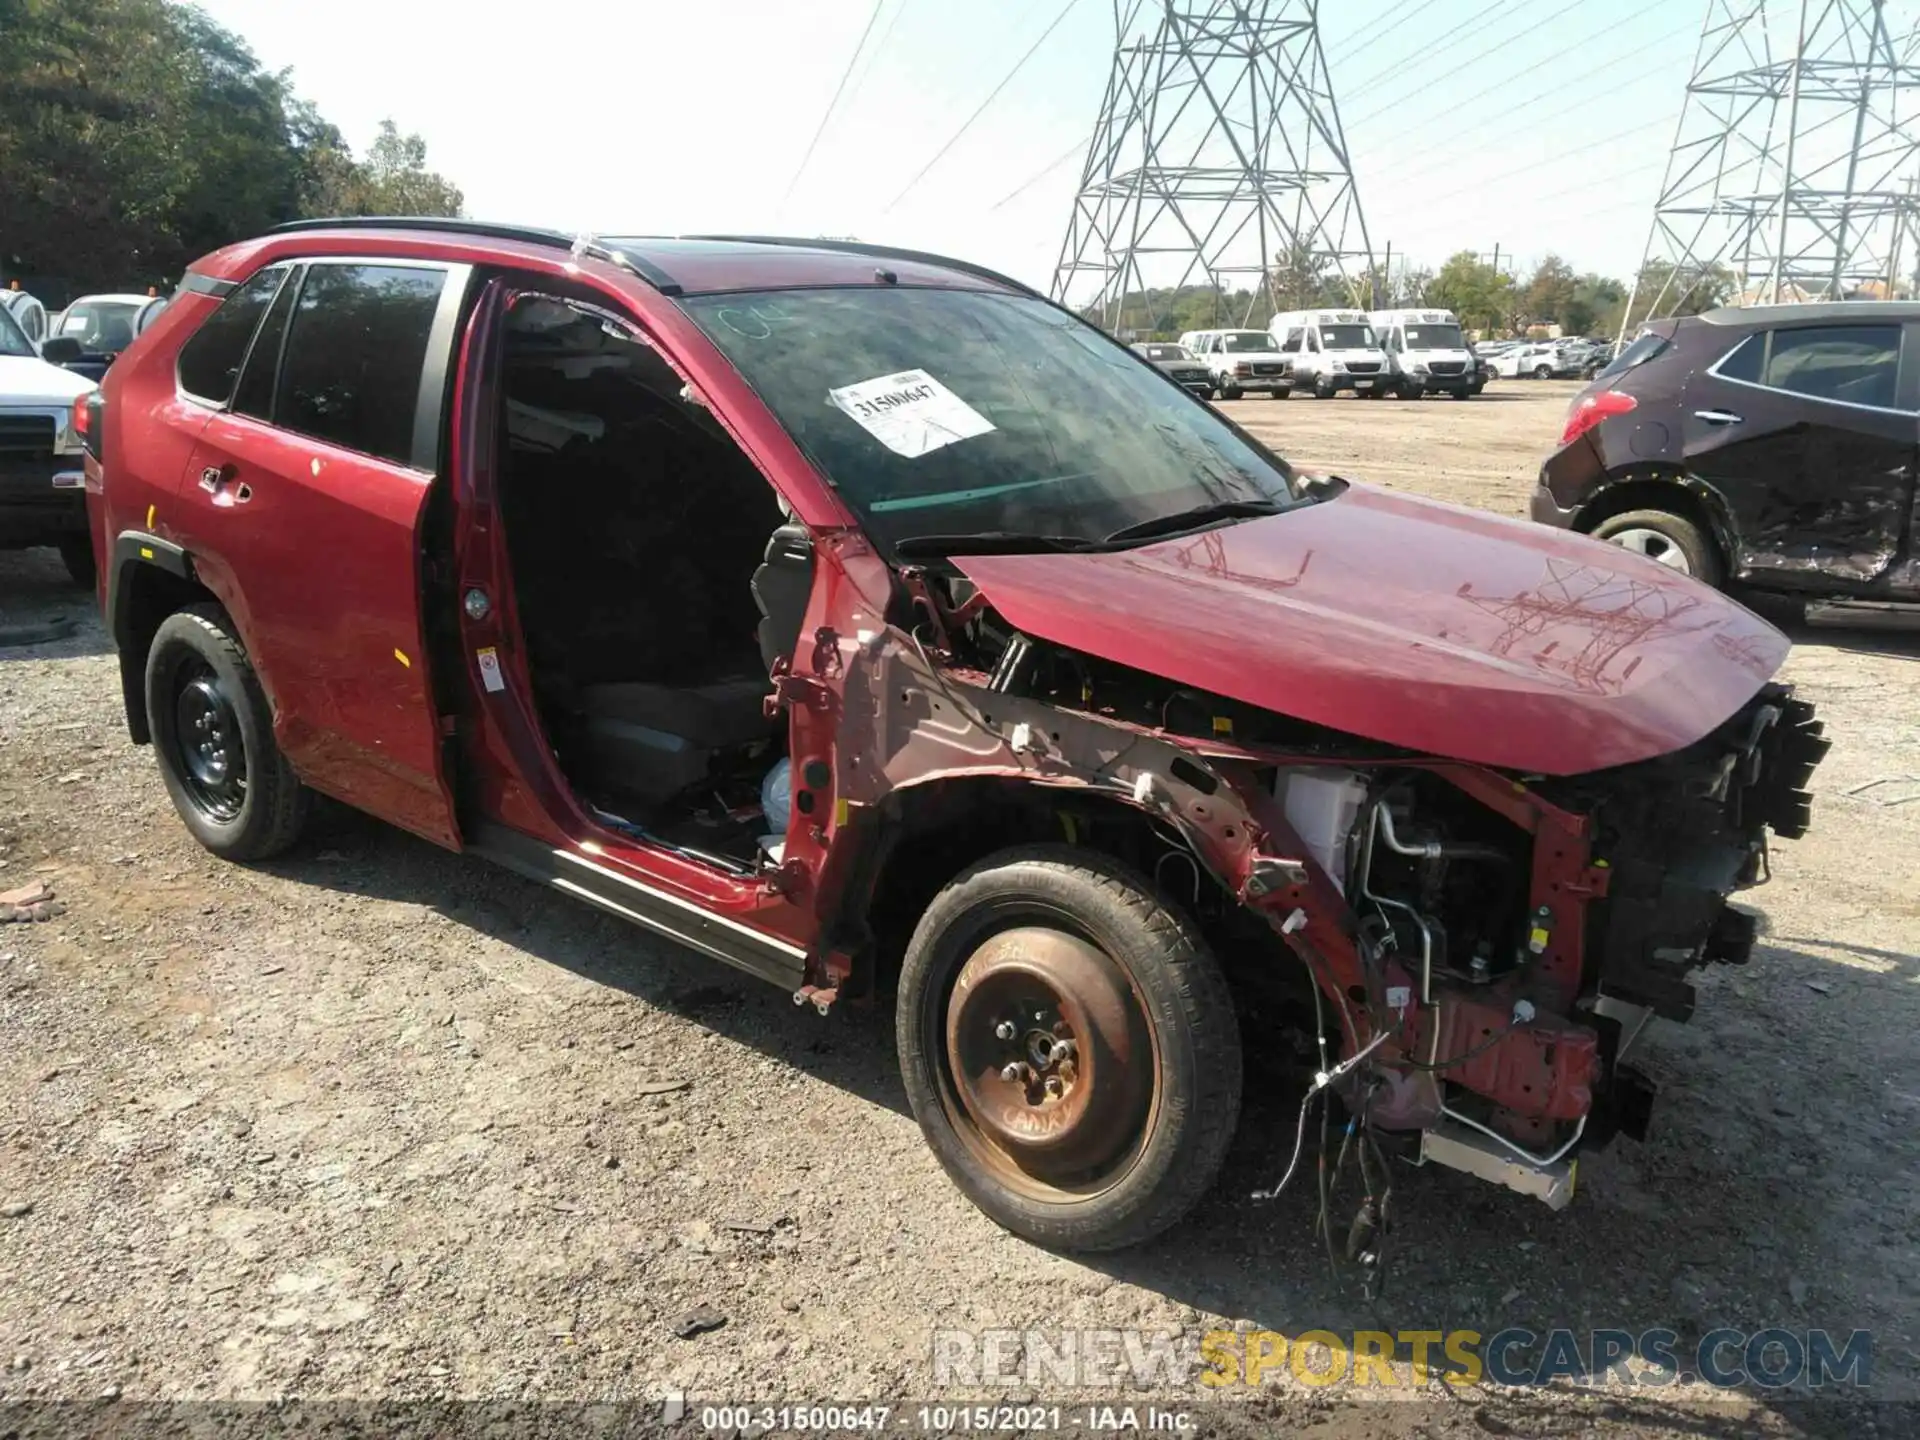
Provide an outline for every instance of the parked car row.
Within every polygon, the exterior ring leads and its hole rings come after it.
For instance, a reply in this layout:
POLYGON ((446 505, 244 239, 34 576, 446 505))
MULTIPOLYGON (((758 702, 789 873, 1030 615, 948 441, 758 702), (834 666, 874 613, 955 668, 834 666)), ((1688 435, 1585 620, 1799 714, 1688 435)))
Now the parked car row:
POLYGON ((1284 400, 1298 389, 1324 400, 1345 392, 1372 398, 1418 399, 1427 394, 1446 394, 1463 399, 1482 392, 1492 372, 1465 340, 1455 316, 1445 310, 1404 310, 1383 312, 1307 311, 1277 314, 1266 329, 1189 330, 1177 343, 1143 342, 1132 347, 1195 394, 1232 401, 1253 392, 1284 400))
POLYGON ((74 421, 74 401, 92 390, 117 357, 157 318, 169 302, 153 294, 104 294, 83 296, 51 316, 36 297, 16 285, 0 290, 0 550, 55 546, 75 583, 92 588, 96 564, 87 534, 81 443, 74 421))
POLYGON ((0 550, 55 545, 74 582, 91 588, 95 576, 93 550, 88 538, 81 442, 73 424, 74 401, 95 389, 95 379, 46 359, 17 319, 13 305, 0 305, 0 550))

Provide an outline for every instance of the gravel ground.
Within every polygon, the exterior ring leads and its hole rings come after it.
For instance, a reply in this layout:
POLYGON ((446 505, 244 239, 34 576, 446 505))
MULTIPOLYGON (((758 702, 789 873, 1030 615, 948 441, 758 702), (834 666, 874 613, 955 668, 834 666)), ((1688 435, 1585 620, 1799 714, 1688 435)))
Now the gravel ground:
MULTIPOLYGON (((1705 973, 1694 1023, 1650 1026, 1642 1060, 1664 1089, 1650 1138, 1587 1159, 1579 1199, 1563 1214, 1449 1172, 1403 1172, 1390 1287, 1376 1303, 1334 1283, 1313 1237, 1311 1185, 1260 1208, 1245 1197, 1273 1174, 1300 1098, 1297 1077, 1250 1079, 1248 1116, 1222 1184, 1187 1225, 1140 1251, 1089 1261, 1052 1256, 1001 1233, 948 1186, 905 1110, 884 1011, 801 1012, 783 995, 502 873, 337 810, 291 859, 252 870, 215 863, 186 838, 143 751, 126 741, 110 644, 49 551, 0 555, 0 628, 68 616, 71 636, 0 652, 0 890, 44 880, 65 912, 0 930, 0 1399, 262 1399, 281 1397, 921 1401, 934 1399, 932 1330, 1090 1326, 1151 1331, 1607 1327, 1872 1329, 1877 1394, 1920 1394, 1915 1130, 1920 1093, 1910 1056, 1920 1014, 1920 642, 1828 632, 1800 635, 1787 675, 1821 706, 1836 748, 1818 775, 1814 833, 1775 850, 1775 882, 1754 895, 1769 928, 1749 967, 1705 973), (671 1326, 703 1303, 727 1323, 689 1340, 671 1326)), ((1231 412, 1307 465, 1517 514, 1572 386, 1507 383, 1474 403, 1237 402, 1231 412)), ((1900 1434, 1913 1420, 1887 1406, 1700 1397, 1690 1386, 1597 1399, 1561 1390, 1362 1407, 1287 1383, 1206 1422, 1340 1434, 1900 1434)))

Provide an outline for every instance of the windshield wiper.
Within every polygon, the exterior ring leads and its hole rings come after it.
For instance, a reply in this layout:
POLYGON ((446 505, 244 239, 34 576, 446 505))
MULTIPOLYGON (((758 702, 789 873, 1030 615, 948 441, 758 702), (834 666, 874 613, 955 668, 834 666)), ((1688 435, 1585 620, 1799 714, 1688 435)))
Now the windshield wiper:
POLYGON ((1215 521, 1235 518, 1265 516, 1281 513, 1286 507, 1279 502, 1268 500, 1233 500, 1213 502, 1130 524, 1106 536, 1103 545, 1156 536, 1175 534, 1194 529, 1215 521))
POLYGON ((1076 536, 1000 531, 974 533, 912 536, 895 541, 892 549, 901 558, 924 558, 956 555, 1043 552, 1076 552, 1097 549, 1102 542, 1076 536))

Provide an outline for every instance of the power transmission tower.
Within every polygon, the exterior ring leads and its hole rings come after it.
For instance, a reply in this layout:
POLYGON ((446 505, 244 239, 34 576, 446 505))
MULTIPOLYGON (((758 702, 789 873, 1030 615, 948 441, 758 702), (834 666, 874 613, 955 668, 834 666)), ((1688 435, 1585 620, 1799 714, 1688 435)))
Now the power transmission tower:
POLYGON ((1365 303, 1373 282, 1371 251, 1319 35, 1318 0, 1114 0, 1116 55, 1057 268, 1053 294, 1063 302, 1090 304, 1107 329, 1120 327, 1125 297, 1159 287, 1210 284, 1221 299, 1240 286, 1250 293, 1238 323, 1249 323, 1263 298, 1273 310, 1324 303, 1323 291, 1332 289, 1350 303, 1365 303))
POLYGON ((1917 212, 1912 180, 1920 167, 1920 135, 1913 123, 1920 71, 1913 62, 1916 32, 1895 41, 1881 0, 1708 0, 1698 50, 1641 268, 1622 323, 1622 336, 1633 322, 1716 303, 1774 303, 1890 294, 1898 276, 1899 252, 1917 212))

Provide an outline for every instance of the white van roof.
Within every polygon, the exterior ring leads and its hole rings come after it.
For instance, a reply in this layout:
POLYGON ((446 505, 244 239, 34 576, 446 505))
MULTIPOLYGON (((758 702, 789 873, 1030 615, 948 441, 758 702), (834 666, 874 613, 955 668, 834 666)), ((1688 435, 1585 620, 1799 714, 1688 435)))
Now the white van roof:
POLYGON ((1309 311, 1289 312, 1275 315, 1269 323, 1269 329, 1279 326, 1302 326, 1312 324, 1368 324, 1368 317, 1365 311, 1346 309, 1318 309, 1309 311))
POLYGON ((1396 324, 1458 324, 1457 316, 1449 310, 1437 308, 1405 308, 1371 312, 1370 319, 1375 325, 1388 326, 1396 324))

